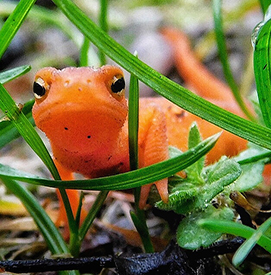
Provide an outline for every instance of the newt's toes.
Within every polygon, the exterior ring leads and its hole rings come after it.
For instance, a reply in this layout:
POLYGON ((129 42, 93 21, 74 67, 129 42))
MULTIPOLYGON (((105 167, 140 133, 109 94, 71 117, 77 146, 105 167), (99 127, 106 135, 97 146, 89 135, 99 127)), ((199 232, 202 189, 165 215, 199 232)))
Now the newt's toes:
MULTIPOLYGON (((167 178, 158 181, 154 183, 156 186, 159 194, 163 202, 166 203, 168 202, 168 180, 167 178)), ((139 207, 140 209, 144 209, 146 207, 146 203, 150 192, 151 186, 154 184, 147 184, 149 185, 142 186, 141 189, 140 199, 139 203, 139 207)))

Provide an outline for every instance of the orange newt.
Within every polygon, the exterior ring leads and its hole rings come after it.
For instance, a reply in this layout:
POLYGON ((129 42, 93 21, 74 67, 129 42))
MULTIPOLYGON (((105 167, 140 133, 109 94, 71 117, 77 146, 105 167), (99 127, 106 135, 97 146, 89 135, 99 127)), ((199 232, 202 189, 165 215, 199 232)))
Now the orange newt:
MULTIPOLYGON (((60 70, 50 67, 41 69, 35 76, 34 91, 36 99, 33 108, 33 116, 37 126, 45 132, 50 141, 56 165, 63 180, 73 180, 73 171, 82 174, 88 178, 99 177, 129 171, 128 133, 127 116, 127 102, 124 95, 125 83, 122 70, 117 67, 107 65, 97 69, 86 67, 77 68, 71 67, 60 70)), ((140 98, 139 128, 139 166, 143 167, 168 159, 168 145, 176 146, 183 151, 187 150, 187 141, 190 125, 196 120, 203 138, 210 136, 222 130, 221 129, 196 116, 189 113, 171 103, 163 98, 140 98)), ((224 131, 213 150, 206 156, 209 163, 217 160, 223 155, 233 156, 246 147, 246 141, 228 132, 224 131)), ((214 87, 212 92, 216 93, 217 89, 218 96, 214 97, 217 104, 234 113, 242 115, 231 95, 227 98, 223 95, 219 99, 220 86, 214 87)), ((162 200, 168 202, 167 179, 163 179, 155 183, 162 200)), ((139 207, 144 208, 152 184, 142 187, 139 207)), ((79 196, 77 191, 67 189, 73 211, 77 209, 79 196)), ((206 90, 206 99, 212 95, 206 90)), ((205 96, 203 91, 200 96, 205 96)), ((63 211, 60 215, 64 215, 63 211)))
MULTIPOLYGON (((225 109, 227 109, 226 104, 230 105, 230 110, 233 110, 234 105, 237 108, 234 112, 240 116, 244 116, 239 106, 236 102, 234 97, 229 87, 223 82, 217 78, 202 64, 193 51, 191 47, 190 42, 187 36, 183 32, 171 27, 167 27, 160 30, 161 33, 172 49, 176 68, 179 73, 184 80, 187 86, 192 88, 200 96, 222 107, 225 106, 225 109), (224 101, 223 106, 219 102, 224 101)), ((247 102, 248 106, 250 104, 247 102)))

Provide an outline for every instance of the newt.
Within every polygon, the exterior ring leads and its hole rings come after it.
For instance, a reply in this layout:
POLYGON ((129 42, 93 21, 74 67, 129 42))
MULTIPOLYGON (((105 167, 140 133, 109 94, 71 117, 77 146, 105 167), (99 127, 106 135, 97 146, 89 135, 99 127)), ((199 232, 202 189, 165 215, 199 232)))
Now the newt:
MULTIPOLYGON (((129 171, 128 127, 127 118, 128 108, 125 96, 125 82, 122 70, 115 66, 106 65, 100 68, 84 67, 68 67, 60 70, 50 67, 43 68, 36 73, 33 87, 35 98, 35 103, 33 107, 33 117, 37 126, 45 133, 50 141, 55 163, 63 180, 72 180, 74 172, 82 174, 87 178, 95 178, 129 171)), ((183 151, 187 150, 187 144, 189 129, 193 121, 198 124, 202 137, 206 138, 222 130, 220 128, 180 108, 163 98, 140 98, 138 146, 139 146, 139 166, 144 167, 168 159, 168 146, 172 145, 183 151)), ((212 163, 218 160, 222 155, 233 156, 247 147, 247 141, 224 130, 216 145, 207 155, 207 162, 212 163)), ((215 84, 210 88, 202 89, 199 94, 206 99, 212 99, 219 106, 238 115, 242 115, 229 90, 225 94, 220 85, 215 84)), ((168 202, 168 179, 163 179, 154 183, 163 201, 168 202)), ((78 192, 74 190, 67 190, 74 214, 77 209, 79 198, 78 192)), ((140 207, 145 207, 152 183, 141 188, 140 207)), ((187 39, 182 41, 182 37, 180 43, 190 44, 187 39)), ((196 59, 193 54, 191 49, 191 56, 196 59)), ((197 84, 194 88, 198 91, 197 84)), ((185 69, 193 70, 193 67, 185 69)), ((185 79, 185 73, 181 74, 185 79)), ((195 73, 200 75, 200 71, 195 73)))

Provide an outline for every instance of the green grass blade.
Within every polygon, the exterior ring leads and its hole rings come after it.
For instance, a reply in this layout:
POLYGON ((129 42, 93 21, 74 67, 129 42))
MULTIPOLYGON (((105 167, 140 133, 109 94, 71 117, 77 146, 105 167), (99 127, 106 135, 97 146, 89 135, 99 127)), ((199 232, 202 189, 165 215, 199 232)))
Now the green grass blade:
MULTIPOLYGON (((247 226, 243 225, 242 224, 230 221, 220 221, 219 223, 215 220, 204 219, 199 221, 199 224, 205 228, 206 228, 213 231, 222 233, 229 234, 242 237, 247 239, 251 237, 255 232, 255 230, 247 226)), ((261 235, 261 236, 257 242, 257 243, 265 249, 270 253, 271 253, 271 239, 263 235, 261 235)))
POLYGON ((131 211, 130 214, 130 215, 135 227, 139 234, 142 241, 143 246, 144 246, 145 253, 153 253, 154 251, 154 249, 151 240, 147 225, 144 213, 145 214, 143 210, 139 210, 139 212, 135 213, 131 211))
MULTIPOLYGON (((102 30, 107 33, 108 31, 108 0, 100 0, 100 10, 99 21, 99 25, 102 30)), ((101 66, 106 64, 106 56, 102 50, 99 50, 100 66, 101 64, 101 66)))
MULTIPOLYGON (((15 126, 9 121, 5 121, 0 119, 0 149, 12 140, 20 136, 20 135, 15 126)), ((0 84, 4 84, 28 72, 31 68, 30 66, 22 66, 6 71, 0 73, 0 84)), ((33 101, 29 101, 31 102, 25 103, 23 108, 22 111, 25 115, 30 121, 33 126, 34 122, 32 118, 31 108, 32 110, 33 101)))
MULTIPOLYGON (((19 132, 15 126, 11 121, 7 121, 3 120, 5 121, 0 122, 0 148, 4 147, 7 144, 11 141, 21 136, 19 132)), ((30 100, 29 102, 25 103, 23 109, 21 110, 25 116, 29 121, 32 124, 30 125, 34 125, 34 121, 32 115, 32 108, 34 101, 35 100, 30 100)))
POLYGON ((48 168, 52 174, 55 179, 60 179, 58 172, 53 162, 51 157, 41 139, 29 121, 23 113, 17 106, 11 97, 5 89, 1 83, 0 86, 0 108, 5 114, 10 121, 14 124, 18 131, 25 140, 35 152, 42 160, 48 168))
POLYGON ((25 74, 30 71, 31 67, 27 65, 24 66, 18 67, 17 67, 13 69, 6 71, 0 73, 0 83, 3 84, 4 84, 20 76, 25 74))
MULTIPOLYGON (((131 75, 130 78, 129 96, 128 107, 129 110, 128 115, 128 128, 129 144, 129 148, 130 168, 131 170, 135 170, 139 168, 138 157, 138 141, 139 119, 139 86, 138 79, 133 75, 131 75)), ((140 211, 138 205, 139 205, 139 201, 141 189, 140 187, 134 189, 135 205, 137 212, 140 211)))
POLYGON ((91 209, 88 213, 87 216, 79 230, 79 237, 80 241, 83 241, 84 238, 97 215, 103 205, 104 202, 107 197, 108 193, 108 191, 101 191, 98 195, 91 209))
MULTIPOLYGON (((52 25, 60 29, 68 38, 72 39, 75 44, 79 46, 78 37, 77 35, 68 23, 65 17, 59 11, 45 8, 40 6, 34 5, 27 16, 28 19, 38 21, 44 23, 48 26, 48 25, 52 25)), ((0 16, 4 17, 9 16, 16 7, 17 3, 16 2, 8 1, 0 1, 0 16)))
POLYGON ((32 6, 33 6, 36 0, 21 0, 19 2, 14 10, 5 22, 0 31, 0 38, 1 36, 0 45, 0 57, 1 57, 8 47, 11 41, 19 29, 21 25, 25 19, 32 6))
POLYGON ((174 158, 143 168, 125 173, 111 176, 86 180, 65 181, 57 180, 51 180, 35 176, 28 173, 22 172, 5 165, 0 165, 0 178, 9 178, 33 184, 59 188, 89 190, 120 190, 133 188, 141 186, 145 184, 151 183, 161 179, 169 177, 184 169, 199 159, 209 151, 215 144, 220 134, 220 133, 208 138, 195 147, 174 158))
POLYGON ((270 218, 264 222, 253 234, 250 238, 245 241, 238 249, 234 255, 232 261, 233 264, 238 267, 239 266, 241 265, 244 260, 259 240, 270 227, 271 225, 271 218, 270 218))
POLYGON ((111 58, 128 71, 136 76, 140 80, 152 88, 160 94, 184 109, 194 114, 215 124, 220 127, 261 146, 271 149, 271 130, 267 128, 239 117, 216 106, 197 96, 191 92, 163 76, 139 60, 97 27, 76 5, 69 0, 54 0, 55 3, 63 12, 79 29, 83 34, 89 38, 92 43, 102 50, 111 58))
POLYGON ((219 55, 223 69, 226 80, 228 84, 231 89, 236 100, 242 110, 247 117, 252 120, 256 120, 255 119, 248 109, 245 103, 244 102, 239 90, 238 86, 235 80, 231 71, 230 64, 229 65, 227 50, 225 37, 223 29, 221 2, 221 0, 213 0, 213 8, 214 22, 214 26, 219 55))
MULTIPOLYGON (((6 178, 2 180, 5 185, 12 193, 18 197, 26 208, 37 225, 45 240, 50 250, 53 254, 61 256, 62 255, 66 255, 64 256, 71 254, 66 244, 58 230, 50 218, 42 207, 32 194, 23 186, 17 182, 11 179, 6 178)), ((59 273, 62 275, 79 275, 79 271, 63 271, 59 273)))
MULTIPOLYGON (((138 139, 139 117, 139 85, 137 77, 131 74, 130 81, 129 96, 129 100, 128 104, 129 104, 128 122, 129 142, 129 148, 130 166, 131 170, 135 170, 139 168, 138 159, 138 139)), ((146 225, 145 211, 139 208, 139 203, 141 190, 141 186, 134 189, 135 205, 135 212, 130 212, 131 217, 136 228, 140 236, 146 253, 150 253, 154 252, 154 251, 148 230, 147 223, 146 225)))
POLYGON ((269 0, 259 0, 263 13, 265 14, 268 8, 271 4, 271 1, 269 0))
POLYGON ((255 154, 254 156, 247 158, 239 160, 235 160, 240 164, 246 164, 255 162, 261 160, 265 159, 265 164, 270 163, 271 157, 271 152, 269 151, 267 151, 267 152, 255 154))
POLYGON ((254 51, 254 69, 255 79, 258 96, 263 118, 266 126, 271 127, 271 42, 271 19, 262 26, 258 33, 255 44, 254 51))
POLYGON ((48 246, 50 250, 54 254, 65 254, 69 253, 67 246, 59 232, 50 218, 33 195, 24 186, 13 180, 5 178, 7 179, 3 179, 3 182, 10 191, 19 198, 26 208, 31 215, 46 240, 48 246))
POLYGON ((129 111, 128 116, 128 122, 129 144, 129 148, 130 164, 131 170, 139 169, 138 168, 138 130, 139 124, 138 120, 139 110, 139 90, 138 79, 133 75, 131 75, 130 80, 129 96, 128 107, 129 111))
POLYGON ((90 40, 89 42, 88 38, 84 37, 84 41, 82 47, 81 46, 80 57, 80 67, 84 66, 88 66, 88 53, 90 44, 90 40))
MULTIPOLYGON (((30 122, 21 110, 17 107, 15 103, 9 94, 5 89, 1 83, 0 85, 0 109, 4 112, 6 116, 14 125, 17 129, 20 134, 34 151, 40 158, 48 168, 54 178, 55 179, 60 180, 60 176, 50 155, 44 144, 39 136, 30 122)), ((65 190, 65 185, 59 188, 66 211, 69 223, 70 230, 71 236, 76 236, 78 232, 76 225, 76 222, 73 216, 71 208, 67 194, 65 190)))

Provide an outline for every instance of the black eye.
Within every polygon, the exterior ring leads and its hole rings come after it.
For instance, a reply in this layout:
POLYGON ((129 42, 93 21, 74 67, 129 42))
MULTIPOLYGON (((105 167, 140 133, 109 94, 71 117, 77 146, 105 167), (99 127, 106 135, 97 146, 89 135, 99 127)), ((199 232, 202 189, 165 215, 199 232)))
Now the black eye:
POLYGON ((43 97, 45 95, 46 91, 45 84, 44 80, 43 80, 40 78, 38 78, 33 84, 33 91, 36 98, 39 99, 43 97))
POLYGON ((111 85, 111 89, 113 93, 118 93, 122 92, 125 88, 125 82, 123 77, 119 78, 116 78, 116 76, 112 84, 111 85))

